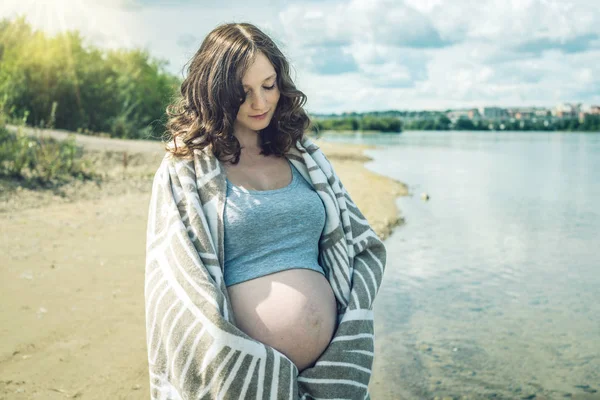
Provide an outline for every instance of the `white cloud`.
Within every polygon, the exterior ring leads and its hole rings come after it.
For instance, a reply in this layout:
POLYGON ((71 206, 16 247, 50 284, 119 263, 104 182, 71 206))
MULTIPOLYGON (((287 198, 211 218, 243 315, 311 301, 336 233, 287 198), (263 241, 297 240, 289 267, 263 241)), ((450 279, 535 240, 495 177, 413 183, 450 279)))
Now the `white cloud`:
POLYGON ((569 40, 591 32, 599 33, 598 26, 600 19, 597 4, 589 0, 567 1, 543 0, 491 0, 475 2, 467 0, 440 1, 424 13, 431 18, 432 23, 445 39, 482 40, 496 43, 500 46, 508 46, 539 39, 546 39, 559 42, 569 40))
MULTIPOLYGON (((297 44, 295 51, 308 55, 307 47, 336 43, 354 56, 360 71, 341 85, 354 93, 362 93, 362 97, 345 95, 344 109, 371 109, 375 104, 386 103, 388 108, 445 108, 486 104, 511 105, 549 105, 568 100, 599 102, 600 98, 589 89, 598 87, 600 58, 595 49, 600 48, 600 14, 589 1, 565 2, 534 0, 513 1, 495 0, 475 2, 464 0, 408 0, 400 4, 383 1, 353 0, 342 9, 339 3, 328 3, 327 11, 320 14, 318 23, 304 24, 303 15, 320 7, 312 2, 294 6, 291 14, 284 10, 280 15, 288 26, 285 38, 297 44), (436 32, 438 38, 449 46, 426 46, 425 38, 434 38, 427 32, 436 32), (579 62, 586 62, 583 70, 579 62), (302 32, 309 32, 302 38, 302 32)), ((319 100, 326 91, 329 100, 333 87, 321 84, 309 86, 319 100)), ((323 101, 318 108, 330 111, 339 108, 336 102, 323 101)), ((320 81, 310 70, 306 80, 320 81)))
POLYGON ((352 43, 384 44, 411 47, 439 47, 445 45, 428 18, 414 8, 392 0, 352 0, 348 2, 322 3, 305 3, 301 5, 296 4, 281 11, 279 15, 285 36, 299 46, 346 45, 352 43))
POLYGON ((279 13, 279 19, 281 23, 282 32, 288 41, 296 47, 309 46, 337 45, 350 43, 354 35, 354 30, 352 26, 355 21, 343 19, 346 15, 346 7, 339 3, 326 3, 322 4, 292 5, 279 13))

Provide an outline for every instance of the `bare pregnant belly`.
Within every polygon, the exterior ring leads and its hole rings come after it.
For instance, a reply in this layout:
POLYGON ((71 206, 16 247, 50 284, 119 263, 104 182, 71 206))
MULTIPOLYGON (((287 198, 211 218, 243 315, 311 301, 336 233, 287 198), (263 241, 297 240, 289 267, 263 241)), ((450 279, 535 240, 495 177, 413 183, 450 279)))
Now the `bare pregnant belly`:
POLYGON ((330 342, 336 327, 337 311, 335 299, 330 284, 321 273, 307 269, 290 269, 257 278, 230 286, 228 290, 238 328, 253 338, 280 351, 293 361, 300 371, 314 364, 330 342))

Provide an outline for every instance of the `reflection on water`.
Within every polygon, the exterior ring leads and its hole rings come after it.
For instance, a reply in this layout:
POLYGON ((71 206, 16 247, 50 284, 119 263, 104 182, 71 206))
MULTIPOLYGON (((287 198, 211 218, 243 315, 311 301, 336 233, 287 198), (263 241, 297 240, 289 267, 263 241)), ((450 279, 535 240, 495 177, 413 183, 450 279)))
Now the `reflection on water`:
MULTIPOLYGON (((373 399, 470 398, 543 399, 600 399, 600 135, 571 133, 470 132, 406 132, 400 135, 381 135, 352 141, 388 145, 368 152, 375 159, 368 168, 407 183, 414 196, 399 199, 398 204, 407 222, 387 240, 388 262, 385 279, 375 304, 377 348, 371 390, 373 399), (427 202, 420 200, 420 192, 428 192, 432 198, 427 202)), ((348 140, 329 136, 326 140, 348 140)))

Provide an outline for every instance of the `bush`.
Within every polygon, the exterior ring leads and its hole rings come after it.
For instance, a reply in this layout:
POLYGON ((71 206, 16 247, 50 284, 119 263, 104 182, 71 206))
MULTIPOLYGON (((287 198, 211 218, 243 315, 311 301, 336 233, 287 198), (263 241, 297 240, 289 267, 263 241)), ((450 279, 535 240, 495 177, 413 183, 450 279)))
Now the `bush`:
POLYGON ((4 125, 0 125, 0 176, 38 182, 44 184, 53 183, 63 183, 74 178, 83 180, 97 178, 89 163, 82 159, 82 150, 76 146, 74 135, 70 135, 67 140, 59 141, 49 138, 37 138, 27 136, 19 126, 17 132, 10 132, 4 125))
POLYGON ((85 133, 105 132, 117 137, 155 139, 152 125, 157 122, 163 125, 166 121, 165 109, 174 96, 179 96, 180 78, 168 72, 166 60, 156 59, 145 49, 101 49, 87 44, 85 39, 78 31, 69 31, 52 36, 31 26, 23 15, 10 19, 0 19, 0 112, 5 112, 10 119, 20 118, 24 110, 30 110, 25 121, 28 126, 45 127, 51 125, 58 129, 74 131, 80 129, 85 133))

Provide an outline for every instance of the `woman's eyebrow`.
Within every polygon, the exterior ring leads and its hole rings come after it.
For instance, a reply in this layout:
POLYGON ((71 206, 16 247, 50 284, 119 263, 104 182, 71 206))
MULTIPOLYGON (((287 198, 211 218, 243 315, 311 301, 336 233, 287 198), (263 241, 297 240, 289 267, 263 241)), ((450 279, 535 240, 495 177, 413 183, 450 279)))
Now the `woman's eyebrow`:
MULTIPOLYGON (((263 82, 268 80, 276 76, 277 74, 275 73, 271 75, 263 80, 263 82)), ((244 84, 243 87, 245 88, 249 87, 249 85, 244 84)))

